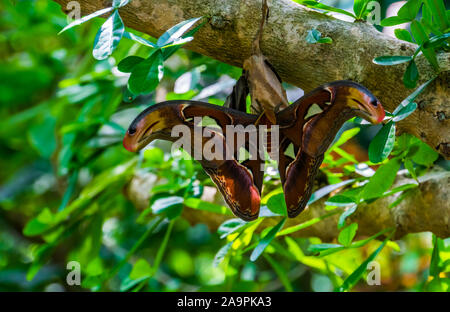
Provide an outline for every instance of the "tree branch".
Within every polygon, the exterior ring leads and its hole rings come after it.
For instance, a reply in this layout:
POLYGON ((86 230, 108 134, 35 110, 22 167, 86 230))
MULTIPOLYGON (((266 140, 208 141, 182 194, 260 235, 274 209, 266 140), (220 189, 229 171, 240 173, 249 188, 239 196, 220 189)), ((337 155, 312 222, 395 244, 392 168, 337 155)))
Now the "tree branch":
MULTIPOLYGON (((387 110, 392 111, 413 91, 404 87, 402 79, 406 64, 394 66, 381 66, 371 63, 374 57, 385 55, 412 55, 417 47, 416 45, 390 37, 377 31, 373 26, 362 22, 351 23, 333 18, 304 7, 289 0, 269 0, 270 16, 264 31, 262 42, 262 50, 276 68, 284 80, 303 89, 307 92, 321 84, 335 80, 348 79, 362 83, 377 96, 387 110), (308 44, 305 39, 308 30, 317 28, 323 35, 333 38, 333 44, 308 44)), ((251 42, 257 30, 260 19, 261 0, 231 0, 223 1, 201 0, 134 0, 119 10, 126 26, 157 37, 170 27, 181 21, 194 17, 203 16, 211 17, 208 23, 196 34, 194 40, 185 47, 189 49, 235 66, 242 66, 243 60, 251 54, 251 42)), ((398 134, 405 132, 411 133, 428 144, 446 158, 450 160, 450 111, 449 107, 450 91, 450 53, 443 53, 438 56, 443 71, 417 100, 419 108, 410 116, 399 123, 398 134)), ((110 0, 79 0, 83 16, 110 5, 110 0)), ((420 56, 417 61, 422 83, 435 75, 433 70, 424 57, 420 56)), ((63 10, 68 14, 67 3, 71 0, 54 0, 62 5, 63 10)))
MULTIPOLYGON (((365 23, 350 23, 332 18, 301 6, 289 0, 269 0, 270 16, 264 31, 261 48, 284 80, 303 89, 307 92, 321 84, 335 80, 348 79, 362 83, 379 98, 387 110, 392 111, 413 91, 403 87, 402 78, 406 65, 388 66, 379 66, 372 63, 372 58, 383 55, 412 55, 418 46, 392 38, 379 32, 372 26, 365 23), (317 28, 323 35, 333 38, 333 44, 308 44, 305 39, 308 30, 317 28)), ((134 0, 119 10, 126 26, 157 37, 174 24, 193 17, 208 16, 209 21, 186 47, 191 50, 239 67, 251 52, 251 43, 259 25, 261 0, 229 0, 225 1, 199 0, 134 0)), ((449 221, 450 211, 448 196, 450 176, 442 173, 425 181, 397 206, 391 209, 387 208, 397 197, 391 196, 377 200, 370 204, 360 206, 350 219, 360 224, 358 235, 371 235, 387 227, 395 227, 397 239, 407 233, 430 231, 441 237, 450 237, 449 221)), ((418 110, 398 124, 398 133, 407 132, 419 137, 446 158, 450 158, 449 104, 450 92, 450 54, 443 53, 438 56, 442 71, 437 79, 417 98, 418 110)), ((328 242, 338 235, 337 214, 292 235, 307 237, 316 236, 328 242)), ((127 194, 137 207, 147 208, 151 179, 136 176, 127 189, 127 194)), ((204 222, 214 229, 228 217, 198 210, 186 209, 183 215, 193 223, 204 222)), ((310 206, 296 218, 290 219, 286 226, 297 224, 326 214, 323 199, 310 206)), ((110 0, 79 0, 83 16, 110 5, 110 0)), ((420 55, 416 61, 421 75, 420 84, 433 77, 435 73, 426 60, 420 55)), ((54 0, 61 4, 65 13, 69 13, 66 6, 70 0, 54 0)), ((397 185, 412 182, 403 178, 398 178, 397 185)), ((275 223, 278 218, 266 218, 264 222, 275 223)))
MULTIPOLYGON (((448 198, 448 190, 450 186, 450 173, 442 170, 435 170, 419 178, 419 187, 410 190, 408 195, 396 206, 389 210, 388 206, 398 199, 400 193, 379 199, 369 204, 363 204, 348 218, 349 222, 357 222, 359 226, 358 236, 370 236, 391 227, 396 229, 395 238, 400 238, 406 234, 427 231, 433 232, 439 237, 445 238, 450 236, 450 206, 448 198)), ((148 207, 150 192, 157 180, 156 176, 150 173, 136 175, 126 189, 126 195, 140 211, 148 207)), ((337 226, 340 213, 337 213, 313 225, 289 235, 296 237, 318 237, 326 242, 331 241, 338 236, 339 232, 337 226)), ((223 215, 185 207, 183 217, 192 224, 203 223, 207 224, 211 230, 215 231, 222 222, 233 217, 223 215)), ((309 206, 296 218, 288 219, 285 228, 306 222, 313 219, 318 218, 330 213, 325 207, 325 198, 309 206)), ((205 190, 204 200, 216 202, 223 201, 214 187, 205 190)), ((279 217, 264 218, 262 229, 279 223, 279 217)), ((394 187, 417 182, 402 176, 398 176, 394 187)))

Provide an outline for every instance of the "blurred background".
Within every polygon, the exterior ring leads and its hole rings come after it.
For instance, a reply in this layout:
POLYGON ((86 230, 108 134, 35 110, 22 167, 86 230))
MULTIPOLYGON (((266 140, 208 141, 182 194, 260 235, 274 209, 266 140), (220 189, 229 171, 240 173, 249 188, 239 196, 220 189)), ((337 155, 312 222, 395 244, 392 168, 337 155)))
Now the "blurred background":
MULTIPOLYGON (((113 56, 103 61, 94 60, 91 52, 96 32, 104 20, 96 18, 86 24, 56 35, 68 22, 59 5, 51 1, 37 0, 1 0, 0 5, 0 189, 0 291, 126 291, 131 290, 162 291, 285 291, 332 291, 342 280, 342 275, 353 271, 380 244, 375 242, 358 249, 350 249, 322 258, 312 257, 307 251, 307 245, 321 242, 316 238, 292 239, 299 248, 297 256, 283 254, 281 246, 269 246, 267 252, 274 261, 250 261, 248 253, 238 252, 220 262, 217 254, 226 242, 217 231, 206 224, 190 224, 184 214, 173 218, 155 219, 155 200, 179 194, 191 194, 193 198, 203 198, 208 190, 214 194, 209 197, 214 209, 223 205, 212 184, 197 163, 169 153, 170 145, 164 142, 156 142, 138 156, 129 153, 122 147, 121 140, 130 121, 145 107, 156 102, 173 99, 197 99, 221 105, 240 74, 241 70, 180 48, 165 64, 164 78, 156 90, 148 95, 134 98, 126 91, 127 75, 117 70, 117 61, 128 55, 148 56, 149 49, 124 38, 113 56), (150 185, 150 200, 140 205, 130 199, 130 182, 134 178, 145 177, 150 185), (69 262, 74 260, 81 264, 81 285, 70 286, 66 282, 69 262), (59 228, 49 230, 49 226, 57 217, 59 228)), ((354 290, 381 291, 404 291, 433 290, 433 285, 426 285, 433 240, 429 232, 407 236, 396 242, 399 248, 385 248, 377 259, 382 265, 380 286, 357 285, 354 290)), ((358 135, 344 145, 343 149, 361 161, 367 160, 367 147, 378 128, 363 128, 358 135)), ((353 1, 325 1, 330 5, 351 10, 353 1)), ((302 90, 286 85, 291 102, 303 94, 302 90)), ((380 1, 384 18, 393 1, 380 1)), ((265 179, 269 187, 277 178, 276 174, 265 179)), ((341 172, 331 176, 329 183, 339 181, 341 172)), ((259 237, 250 233, 249 242, 259 237)))

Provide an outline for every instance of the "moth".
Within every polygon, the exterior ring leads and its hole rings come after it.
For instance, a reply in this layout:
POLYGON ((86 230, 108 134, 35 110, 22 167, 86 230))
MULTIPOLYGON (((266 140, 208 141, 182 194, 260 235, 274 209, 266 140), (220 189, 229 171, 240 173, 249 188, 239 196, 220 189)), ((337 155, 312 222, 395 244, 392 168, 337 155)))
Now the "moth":
POLYGON ((273 126, 277 126, 279 136, 275 147, 268 143, 265 147, 269 155, 276 155, 278 160, 278 168, 284 193, 288 216, 294 218, 303 211, 311 195, 313 183, 326 152, 343 123, 353 117, 358 116, 374 124, 382 122, 385 116, 384 108, 374 95, 362 85, 351 81, 337 81, 322 85, 289 105, 281 78, 265 56, 261 53, 260 44, 264 24, 268 16, 268 8, 265 0, 262 7, 262 20, 252 46, 252 55, 244 61, 242 75, 227 98, 223 107, 197 101, 181 100, 163 102, 149 107, 139 114, 130 125, 123 140, 123 145, 128 151, 137 152, 157 138, 174 142, 180 139, 172 134, 174 127, 181 125, 191 130, 188 139, 193 143, 188 151, 193 156, 206 149, 212 138, 223 147, 214 152, 222 157, 198 159, 204 170, 211 178, 234 214, 246 221, 255 220, 259 214, 264 172, 264 158, 258 155, 242 160, 239 154, 242 149, 248 151, 255 145, 251 133, 240 140, 227 140, 236 133, 231 133, 230 126, 266 126, 268 130, 273 126), (195 124, 195 118, 205 118, 214 119, 216 128, 195 124), (249 94, 251 98, 250 114, 246 112, 246 99, 249 94), (205 136, 194 137, 197 130, 202 130, 205 136), (288 148, 293 148, 295 157, 288 156, 288 148))

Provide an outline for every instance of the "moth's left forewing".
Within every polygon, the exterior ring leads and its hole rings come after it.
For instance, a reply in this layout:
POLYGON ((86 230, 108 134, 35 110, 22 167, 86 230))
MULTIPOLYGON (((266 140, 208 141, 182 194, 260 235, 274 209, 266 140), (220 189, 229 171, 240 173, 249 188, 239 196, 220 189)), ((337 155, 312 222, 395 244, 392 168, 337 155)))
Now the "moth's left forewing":
POLYGON ((239 160, 239 151, 241 147, 248 150, 253 143, 251 134, 242 133, 242 129, 253 125, 256 120, 257 116, 249 115, 232 109, 216 106, 187 105, 183 109, 183 114, 185 118, 190 120, 196 117, 205 117, 215 120, 218 128, 210 127, 202 127, 202 131, 208 134, 208 138, 203 139, 202 144, 202 150, 210 138, 215 137, 221 140, 221 148, 223 148, 223 159, 203 159, 199 160, 205 171, 210 177, 235 215, 247 221, 255 220, 258 217, 261 197, 261 192, 263 177, 263 172, 261 172, 261 161, 259 158, 246 160, 241 162, 239 160), (238 140, 238 135, 242 136, 243 140, 238 140), (239 127, 236 131, 235 127, 239 127))

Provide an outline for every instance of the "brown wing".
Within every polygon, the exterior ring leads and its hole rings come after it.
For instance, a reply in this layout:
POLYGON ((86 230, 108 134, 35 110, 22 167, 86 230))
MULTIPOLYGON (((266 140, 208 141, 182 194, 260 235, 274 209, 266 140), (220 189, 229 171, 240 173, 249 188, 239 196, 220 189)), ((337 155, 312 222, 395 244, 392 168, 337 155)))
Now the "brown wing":
POLYGON ((223 106, 240 111, 245 113, 247 110, 246 100, 249 93, 249 88, 247 79, 245 71, 243 71, 242 76, 238 80, 236 84, 233 88, 232 92, 227 98, 223 106))
POLYGON ((367 119, 373 121, 381 121, 384 117, 384 112, 374 96, 365 88, 352 82, 344 81, 337 81, 319 87, 302 97, 293 104, 276 115, 282 138, 279 168, 289 217, 295 217, 304 209, 310 198, 315 177, 324 158, 324 154, 331 144, 336 134, 343 124, 347 120, 363 111, 367 119), (294 159, 290 158, 283 153, 286 147, 291 142, 298 150, 294 159), (352 105, 354 100, 358 105, 352 105))
POLYGON ((289 217, 295 217, 303 211, 308 202, 310 197, 311 197, 313 184, 319 168, 323 160, 324 156, 312 157, 305 153, 299 151, 295 159, 288 166, 286 170, 285 182, 283 186, 284 190, 285 200, 289 217))
POLYGON ((261 194, 260 190, 253 179, 253 176, 245 165, 240 164, 236 161, 228 160, 217 168, 212 168, 204 167, 205 171, 216 185, 234 214, 246 221, 254 220, 258 217, 260 206, 261 194))
MULTIPOLYGON (((244 127, 254 124, 257 120, 257 116, 247 114, 227 108, 211 105, 191 105, 186 101, 182 110, 181 114, 186 120, 190 120, 195 117, 208 117, 214 119, 222 130, 206 127, 210 137, 215 137, 221 140, 221 145, 224 149, 220 154, 224 155, 224 159, 200 160, 199 161, 205 171, 216 185, 234 214, 246 221, 254 220, 258 217, 259 211, 264 172, 261 169, 263 163, 258 154, 254 157, 241 162, 238 161, 238 156, 241 148, 249 149, 250 145, 255 144, 250 139, 250 135, 245 135, 241 145, 238 145, 238 140, 233 139, 234 145, 232 151, 227 141, 227 126, 235 126, 240 125, 244 127)), ((204 147, 209 138, 202 139, 202 151, 204 147)), ((228 132, 228 136, 237 135, 230 132, 228 132)), ((194 137, 190 138, 193 142, 194 137)))
POLYGON ((315 118, 319 118, 328 108, 328 103, 331 99, 332 95, 329 90, 322 88, 318 88, 304 96, 288 107, 277 114, 277 122, 280 127, 281 136, 280 140, 279 161, 278 167, 283 188, 289 217, 294 217, 304 210, 312 193, 312 189, 316 175, 324 157, 323 155, 308 155, 308 151, 305 147, 305 137, 310 138, 314 133, 315 128, 312 126, 312 122, 315 118), (294 147, 295 159, 285 154, 286 150, 291 143, 294 147))

